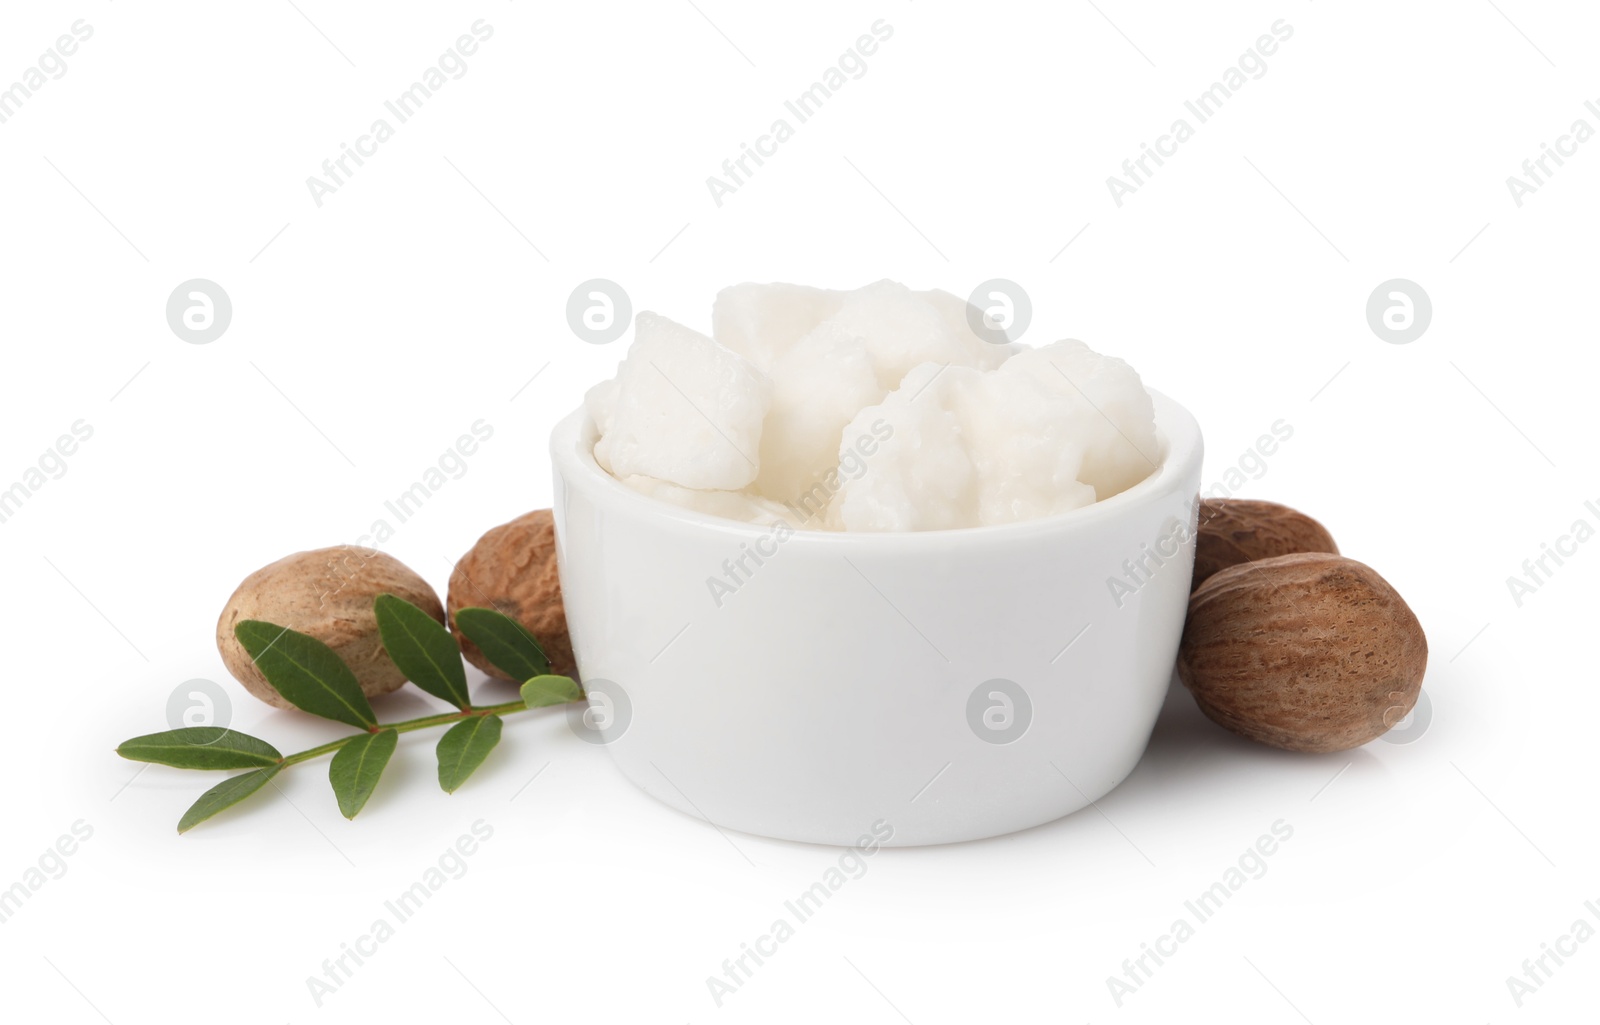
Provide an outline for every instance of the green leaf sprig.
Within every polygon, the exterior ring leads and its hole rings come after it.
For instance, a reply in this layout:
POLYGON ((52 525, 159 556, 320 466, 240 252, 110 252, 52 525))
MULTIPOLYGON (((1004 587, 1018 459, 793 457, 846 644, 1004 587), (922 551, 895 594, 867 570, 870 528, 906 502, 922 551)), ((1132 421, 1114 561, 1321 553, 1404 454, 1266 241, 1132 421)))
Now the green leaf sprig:
POLYGON ((392 723, 380 723, 351 669, 331 648, 307 634, 263 621, 249 620, 236 624, 235 634, 271 684, 296 708, 357 728, 362 732, 286 756, 264 740, 222 727, 187 727, 129 739, 116 752, 130 760, 198 770, 248 769, 205 792, 178 821, 179 834, 246 799, 289 767, 330 753, 329 779, 342 815, 351 819, 366 805, 397 747, 400 734, 449 725, 437 746, 439 784, 452 794, 480 767, 500 741, 504 716, 584 699, 582 688, 568 676, 549 675, 549 661, 535 638, 519 622, 491 609, 469 608, 458 611, 455 623, 495 666, 523 682, 518 700, 484 706, 472 705, 459 648, 449 630, 422 609, 389 593, 376 598, 374 607, 384 648, 399 669, 422 690, 455 706, 455 711, 392 723))

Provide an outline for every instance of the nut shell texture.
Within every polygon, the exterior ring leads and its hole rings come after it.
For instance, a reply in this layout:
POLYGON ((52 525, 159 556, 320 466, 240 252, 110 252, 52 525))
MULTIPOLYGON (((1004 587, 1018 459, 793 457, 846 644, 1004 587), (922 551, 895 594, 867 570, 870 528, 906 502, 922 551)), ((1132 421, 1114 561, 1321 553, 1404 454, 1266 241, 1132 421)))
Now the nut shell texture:
POLYGON ((291 554, 250 574, 232 595, 218 620, 216 637, 218 649, 228 670, 251 694, 278 708, 294 707, 273 688, 234 635, 234 625, 241 620, 262 620, 309 634, 331 647, 351 668, 367 697, 377 696, 400 688, 407 680, 383 648, 373 607, 375 597, 388 592, 415 604, 443 623, 445 612, 437 594, 427 582, 398 560, 377 550, 355 546, 339 546, 291 554))
MULTIPOLYGON (((568 633, 557 568, 555 529, 551 510, 540 509, 489 530, 457 564, 449 580, 448 607, 452 623, 458 610, 469 607, 489 607, 521 622, 536 638, 551 662, 551 673, 572 676, 577 672, 568 633)), ((455 629, 455 635, 467 660, 490 676, 505 679, 507 675, 491 664, 474 644, 455 629)))
POLYGON ((1216 572, 1241 563, 1301 552, 1318 552, 1338 554, 1339 550, 1330 533, 1316 520, 1290 507, 1267 501, 1239 499, 1205 499, 1200 503, 1195 566, 1191 589, 1195 589, 1216 572))
POLYGON ((1208 718, 1243 736, 1286 750, 1328 753, 1356 747, 1380 736, 1412 710, 1419 694, 1427 661, 1427 642, 1421 625, 1400 595, 1376 571, 1354 560, 1326 553, 1298 553, 1241 564, 1218 572, 1192 594, 1178 658, 1178 674, 1208 718))

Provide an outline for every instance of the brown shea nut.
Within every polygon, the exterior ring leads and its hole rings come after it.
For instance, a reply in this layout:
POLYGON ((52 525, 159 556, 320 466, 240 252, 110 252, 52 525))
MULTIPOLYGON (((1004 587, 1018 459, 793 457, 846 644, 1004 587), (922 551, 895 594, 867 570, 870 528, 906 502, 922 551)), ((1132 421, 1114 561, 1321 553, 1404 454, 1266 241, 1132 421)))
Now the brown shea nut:
POLYGON ((1324 553, 1297 553, 1240 564, 1216 573, 1192 594, 1178 657, 1178 674, 1207 718, 1245 737, 1291 751, 1334 752, 1356 747, 1380 736, 1411 711, 1420 691, 1427 660, 1427 642, 1419 621, 1393 587, 1367 565, 1341 556, 1324 553))
POLYGON ((1246 562, 1301 552, 1320 552, 1338 554, 1339 550, 1330 533, 1316 520, 1290 507, 1267 501, 1239 499, 1202 499, 1199 508, 1196 553, 1191 590, 1195 590, 1210 576, 1223 569, 1246 562))
POLYGON ((251 694, 278 708, 294 708, 268 681, 234 634, 235 625, 242 620, 260 620, 306 633, 328 645, 350 667, 368 698, 394 691, 407 680, 383 648, 373 606, 375 597, 389 592, 420 607, 443 625, 445 612, 434 589, 407 566, 387 554, 369 548, 347 545, 295 553, 249 574, 230 598, 217 624, 217 645, 227 669, 251 694))
MULTIPOLYGON (((551 510, 541 508, 490 530, 460 559, 450 577, 447 600, 452 625, 461 608, 478 607, 494 609, 520 622, 535 637, 550 661, 552 674, 574 676, 576 668, 562 601, 555 549, 555 532, 551 510)), ((458 628, 454 631, 466 660, 490 676, 508 680, 458 628)))

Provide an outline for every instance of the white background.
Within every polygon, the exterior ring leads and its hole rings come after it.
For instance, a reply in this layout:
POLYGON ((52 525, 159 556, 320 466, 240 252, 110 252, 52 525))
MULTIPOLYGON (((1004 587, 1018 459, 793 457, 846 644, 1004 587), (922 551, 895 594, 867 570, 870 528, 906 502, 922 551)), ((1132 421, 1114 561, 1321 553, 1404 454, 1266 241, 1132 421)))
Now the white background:
MULTIPOLYGON (((94 833, 0 930, 0 1015, 15 1021, 807 1021, 1576 1021, 1600 996, 1600 942, 1586 942, 1519 1009, 1505 981, 1595 912, 1593 633, 1600 544, 1586 544, 1519 608, 1505 581, 1600 503, 1592 446, 1597 141, 1587 143, 1519 207, 1504 182, 1600 98, 1594 10, 1537 0, 1418 4, 1043 4, 552 4, 114 3, 7 5, 0 34, 0 86, 18 77, 80 17, 94 34, 0 129, 0 298, 4 346, 0 486, 9 486, 80 418, 95 434, 0 530, 6 651, 0 887, 10 886, 78 819, 94 833), (550 501, 547 431, 625 351, 576 340, 563 310, 578 281, 614 278, 635 303, 705 328, 716 289, 746 279, 852 287, 883 276, 962 294, 992 276, 1017 280, 1033 297, 1032 343, 1073 335, 1127 359, 1202 421, 1212 482, 1280 417, 1296 432, 1244 492, 1305 508, 1405 594, 1429 632, 1431 721, 1412 742, 1311 757, 1255 747, 1212 726, 1176 686, 1140 768, 1094 810, 1000 840, 880 853, 719 1009, 706 985, 839 857, 837 850, 720 833, 639 793, 554 713, 512 719, 493 759, 453 797, 435 787, 430 739, 410 737, 361 818, 341 819, 319 762, 180 839, 174 822, 214 776, 132 765, 111 753, 122 738, 166 728, 167 696, 191 677, 226 683, 236 727, 295 751, 341 729, 258 704, 228 679, 211 641, 217 612, 242 576, 284 553, 354 540, 477 418, 495 438, 384 547, 444 589, 451 563, 487 528, 550 501), (853 79, 720 209, 704 184, 881 17, 895 32, 853 79), (480 17, 495 31, 452 80, 319 209, 305 184, 480 17), (1120 209, 1104 183, 1281 18, 1294 36, 1120 209), (1238 894, 1119 1008, 1106 983, 1280 819, 1294 834, 1238 894), (318 1008, 306 986, 480 818, 494 830, 466 867, 318 1008), (1432 326, 1412 345, 1386 344, 1365 323, 1368 293, 1395 276, 1418 281, 1433 299, 1432 326), (195 276, 218 281, 234 302, 233 324, 209 346, 180 341, 163 317, 168 294, 195 276)), ((414 695, 379 709, 395 719, 430 706, 414 695)))

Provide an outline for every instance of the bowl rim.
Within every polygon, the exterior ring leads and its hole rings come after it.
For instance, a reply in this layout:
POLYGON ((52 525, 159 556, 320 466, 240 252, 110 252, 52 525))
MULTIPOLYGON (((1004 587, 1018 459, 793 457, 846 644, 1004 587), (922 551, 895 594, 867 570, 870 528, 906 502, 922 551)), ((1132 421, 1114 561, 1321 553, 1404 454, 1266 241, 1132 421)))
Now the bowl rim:
MULTIPOLYGON (((919 531, 829 531, 786 524, 791 533, 784 542, 785 548, 801 543, 853 548, 926 547, 945 549, 967 537, 977 543, 1029 538, 1036 535, 1085 530, 1121 515, 1130 508, 1160 501, 1189 479, 1198 480, 1203 452, 1203 437, 1197 421, 1187 409, 1160 391, 1146 388, 1153 401, 1158 446, 1162 449, 1157 467, 1149 476, 1114 496, 1074 509, 1013 523, 919 531)), ((777 529, 777 522, 754 522, 729 519, 690 509, 635 491, 598 465, 591 450, 597 430, 585 406, 581 405, 556 423, 549 439, 554 473, 566 487, 581 487, 596 500, 638 515, 668 521, 690 528, 747 540, 767 537, 777 529)))

